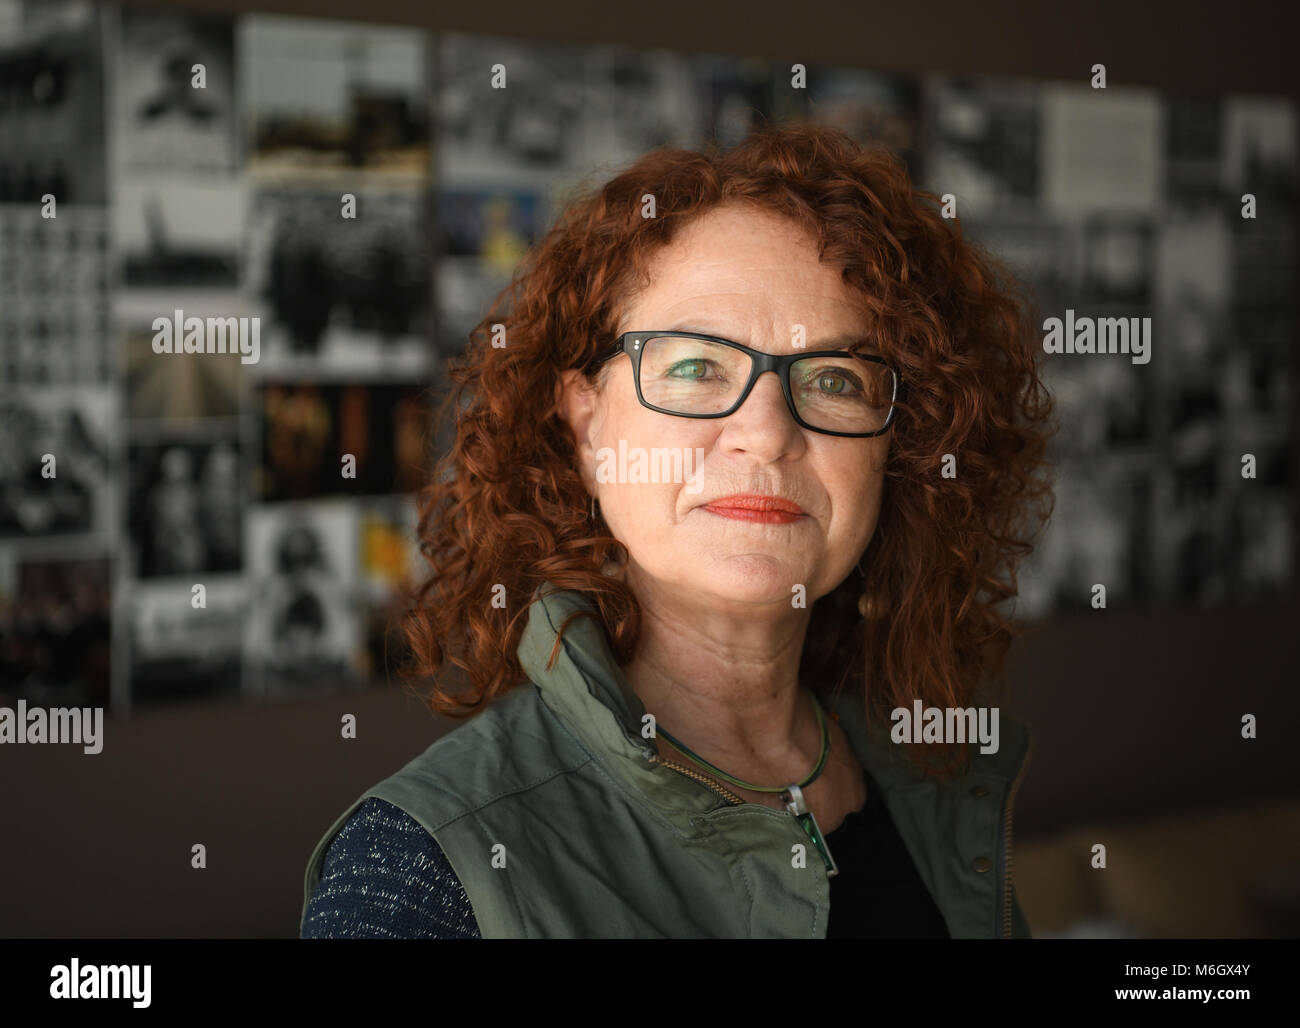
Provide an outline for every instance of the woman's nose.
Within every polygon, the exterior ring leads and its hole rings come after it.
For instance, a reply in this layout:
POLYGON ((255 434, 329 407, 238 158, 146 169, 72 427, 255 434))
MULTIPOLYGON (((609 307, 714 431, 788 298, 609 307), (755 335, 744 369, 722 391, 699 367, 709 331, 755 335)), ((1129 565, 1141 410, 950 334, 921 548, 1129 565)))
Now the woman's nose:
POLYGON ((780 451, 790 446, 793 439, 800 436, 800 427, 791 415, 778 374, 764 372, 759 377, 739 408, 724 420, 731 443, 746 449, 760 451, 774 456, 780 451))
POLYGON ((759 375, 743 404, 735 413, 739 413, 747 408, 764 413, 771 418, 783 412, 789 417, 790 413, 779 375, 774 371, 765 371, 759 375))

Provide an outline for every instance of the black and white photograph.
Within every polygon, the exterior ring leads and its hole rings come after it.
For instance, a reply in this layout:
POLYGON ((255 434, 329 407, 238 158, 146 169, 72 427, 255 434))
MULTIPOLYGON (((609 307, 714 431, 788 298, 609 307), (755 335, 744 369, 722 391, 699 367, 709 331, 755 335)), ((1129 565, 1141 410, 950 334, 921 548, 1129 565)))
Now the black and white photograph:
POLYGON ((1042 196, 1043 164, 1043 127, 1042 92, 1026 82, 932 76, 927 79, 924 92, 925 148, 925 184, 937 193, 954 195, 959 218, 981 218, 998 211, 1037 208, 1042 196))
POLYGON ((122 464, 118 449, 122 436, 117 397, 112 390, 102 387, 0 388, 0 435, 6 442, 0 449, 0 539, 88 533, 105 534, 113 529, 113 504, 120 495, 122 464))
POLYGON ((154 172, 132 174, 119 186, 113 207, 112 228, 114 243, 121 255, 122 281, 127 290, 146 290, 163 295, 153 308, 167 310, 166 298, 174 296, 176 290, 234 291, 240 284, 240 245, 248 195, 242 182, 232 177, 171 176, 154 172))
POLYGON ((535 181, 538 172, 557 172, 579 166, 585 156, 587 100, 593 88, 588 78, 587 50, 583 47, 530 42, 501 37, 441 34, 437 41, 435 72, 437 167, 439 182, 454 186, 472 182, 535 181))
POLYGON ((597 168, 612 171, 650 149, 690 145, 692 128, 698 117, 698 98, 691 87, 688 56, 661 49, 593 46, 584 48, 588 89, 582 112, 585 120, 584 160, 577 177, 590 177, 597 168))
POLYGON ((1156 231, 1152 220, 1139 216, 1102 214, 1093 212, 1083 218, 1081 268, 1077 307, 1098 306, 1106 317, 1149 316, 1155 251, 1156 231))
MULTIPOLYGON (((1048 380, 1068 428, 1053 440, 1057 455, 1066 460, 1075 457, 1097 458, 1116 451, 1150 451, 1152 434, 1156 421, 1153 405, 1158 396, 1153 375, 1134 373, 1132 365, 1124 358, 1067 364, 1062 361, 1048 367, 1048 380)), ((1070 465, 1064 464, 1062 475, 1068 473, 1070 465)))
POLYGON ((1038 90, 1041 106, 1041 200, 1048 210, 1060 216, 1085 217, 1089 215, 1151 217, 1164 207, 1165 104, 1157 92, 1108 81, 1104 89, 1088 83, 1053 85, 1038 90))
POLYGON ((108 223, 106 207, 58 205, 56 217, 43 218, 39 204, 0 204, 0 382, 36 385, 104 384, 115 376, 117 367, 108 344, 110 317, 108 223))
POLYGON ((319 179, 423 189, 428 179, 431 162, 428 52, 425 34, 398 27, 255 14, 242 20, 238 44, 243 71, 242 86, 247 114, 249 170, 257 179, 301 184, 319 179))
MULTIPOLYGON (((250 395, 248 366, 242 362, 242 354, 214 354, 158 353, 154 346, 159 334, 153 328, 122 331, 123 369, 123 388, 127 418, 137 422, 169 422, 187 425, 211 418, 233 418, 239 416, 246 398, 250 395)), ((220 315, 190 306, 183 308, 186 315, 204 318, 220 315)))
POLYGON ((103 23, 104 7, 95 3, 60 0, 1 0, 0 5, 0 81, 4 96, 0 106, 0 203, 41 204, 47 194, 56 198, 58 205, 98 205, 106 202, 103 23))
POLYGON ((359 190, 345 198, 335 191, 268 188, 259 190, 251 203, 246 284, 261 316, 261 358, 254 370, 262 376, 419 375, 427 369, 434 349, 430 345, 432 281, 429 205, 425 195, 407 190, 359 190))
MULTIPOLYGON (((1230 95, 1222 103, 1222 183, 1229 196, 1239 203, 1243 193, 1250 193, 1259 200, 1272 202, 1293 210, 1300 192, 1295 170, 1300 160, 1300 131, 1294 102, 1284 98, 1230 95)), ((1262 216, 1268 217, 1267 205, 1262 216)))
POLYGON ((31 385, 103 384, 113 372, 107 341, 109 253, 107 231, 106 150, 102 8, 95 4, 42 3, 7 0, 0 4, 0 383, 31 385))
MULTIPOLYGON (((1041 211, 1028 209, 1015 210, 1005 209, 986 217, 962 217, 963 228, 1004 262, 1036 303, 1042 317, 1059 317, 1076 303, 1075 285, 1080 275, 1081 230, 1077 223, 1048 216, 1041 211)), ((932 188, 940 190, 939 183, 933 183, 932 188)))
POLYGON ((131 582, 124 613, 128 626, 130 711, 134 714, 194 702, 225 700, 238 696, 241 686, 242 637, 248 614, 249 594, 244 581, 232 576, 213 575, 198 583, 179 578, 168 582, 131 582), (193 586, 203 586, 201 606, 193 586))
POLYGON ((124 169, 166 168, 178 172, 228 174, 236 170, 240 161, 234 51, 234 19, 124 4, 120 15, 120 58, 117 64, 115 127, 117 164, 124 169))
POLYGON ((361 683, 357 665, 360 660, 357 511, 350 501, 261 505, 249 511, 248 549, 252 566, 258 569, 253 576, 253 606, 246 626, 244 687, 246 696, 277 696, 354 687, 361 683))
POLYGON ((1294 315, 1285 310, 1265 310, 1233 309, 1231 316, 1238 345, 1229 358, 1238 370, 1232 381, 1239 388, 1238 416, 1267 421, 1285 426, 1295 405, 1296 366, 1289 340, 1289 321, 1294 315))
POLYGON ((246 473, 239 437, 226 432, 213 439, 178 435, 171 439, 129 443, 128 452, 132 479, 128 511, 132 577, 143 579, 238 572, 243 566, 243 525, 246 473))
POLYGON ((494 270, 488 263, 473 257, 458 258, 444 257, 437 261, 437 280, 436 347, 441 360, 461 354, 469 343, 470 333, 488 313, 493 303, 510 284, 511 276, 509 271, 494 270))
POLYGON ((1091 611, 1100 597, 1108 608, 1146 607, 1153 597, 1155 572, 1151 556, 1152 463, 1139 455, 1128 459, 1080 457, 1064 466, 1055 487, 1058 508, 1070 512, 1069 520, 1059 520, 1049 526, 1018 576, 1017 616, 1033 622, 1055 614, 1091 611), (1104 586, 1104 594, 1096 592, 1096 586, 1104 586))

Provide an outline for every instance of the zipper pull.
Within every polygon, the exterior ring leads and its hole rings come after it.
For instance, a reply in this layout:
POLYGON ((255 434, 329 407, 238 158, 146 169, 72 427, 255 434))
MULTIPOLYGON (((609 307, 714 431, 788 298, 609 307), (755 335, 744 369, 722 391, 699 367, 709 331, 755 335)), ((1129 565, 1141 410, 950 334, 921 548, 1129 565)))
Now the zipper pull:
POLYGON ((797 785, 791 785, 782 793, 781 797, 787 809, 797 820, 823 858, 827 871, 827 878, 838 875, 838 869, 812 812, 808 809, 801 790, 797 785))

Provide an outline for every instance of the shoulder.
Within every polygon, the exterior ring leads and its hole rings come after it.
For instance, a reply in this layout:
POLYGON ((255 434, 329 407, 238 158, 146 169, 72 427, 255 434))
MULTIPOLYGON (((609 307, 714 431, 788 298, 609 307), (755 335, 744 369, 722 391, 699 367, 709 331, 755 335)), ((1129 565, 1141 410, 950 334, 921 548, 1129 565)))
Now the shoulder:
POLYGON ((320 880, 307 906, 300 931, 303 938, 478 938, 479 932, 465 891, 435 840, 409 815, 378 797, 369 797, 357 808, 334 837, 326 853, 320 880))
POLYGON ((352 906, 345 913, 347 931, 368 931, 397 917, 395 896, 442 891, 465 895, 455 868, 481 840, 487 810, 507 818, 527 816, 537 790, 572 789, 573 773, 594 758, 542 702, 535 686, 530 681, 499 697, 482 711, 451 730, 394 773, 363 792, 323 834, 308 861, 304 879, 303 929, 337 929, 339 912, 327 909, 334 889, 351 904, 364 893, 368 920, 358 921, 352 906), (375 909, 386 902, 395 909, 375 909))
POLYGON ((511 690, 464 723, 451 730, 391 776, 372 787, 366 795, 381 797, 409 814, 430 833, 450 822, 508 797, 521 795, 592 761, 592 755, 542 702, 535 686, 530 681, 511 690))

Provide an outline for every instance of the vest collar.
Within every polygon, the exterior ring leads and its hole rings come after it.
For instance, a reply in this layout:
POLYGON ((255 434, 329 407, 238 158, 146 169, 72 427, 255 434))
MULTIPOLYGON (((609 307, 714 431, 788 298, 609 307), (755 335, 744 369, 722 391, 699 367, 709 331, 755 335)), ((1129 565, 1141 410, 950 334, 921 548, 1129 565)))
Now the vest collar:
POLYGON ((620 785, 632 801, 671 823, 676 831, 688 837, 701 832, 699 817, 729 804, 713 789, 652 761, 657 751, 641 734, 642 719, 647 712, 616 661, 594 603, 582 592, 557 588, 546 581, 534 593, 527 624, 518 649, 521 664, 544 703, 620 785), (566 629, 558 648, 555 643, 563 621, 578 612, 566 629), (557 654, 550 664, 553 647, 557 654))
POLYGON ((558 588, 546 581, 534 591, 527 624, 517 650, 521 665, 546 702, 583 741, 592 752, 645 760, 643 752, 651 747, 639 734, 646 709, 617 664, 595 604, 580 591, 558 588), (569 624, 557 649, 555 641, 566 618, 584 611, 569 624))
MULTIPOLYGON (((545 582, 534 591, 527 624, 518 649, 520 663, 546 704, 609 770, 663 808, 702 813, 726 802, 717 794, 672 770, 652 765, 647 758, 656 751, 640 734, 646 710, 616 661, 594 603, 582 593, 545 582), (571 620, 551 666, 547 668, 561 624, 576 612, 588 612, 571 620)), ((855 692, 845 691, 823 699, 826 708, 836 714, 858 758, 894 808, 904 796, 930 803, 935 788, 958 790, 978 786, 1005 785, 1017 777, 1028 755, 1030 743, 1028 729, 1010 717, 999 717, 999 752, 988 754, 974 753, 967 773, 941 786, 921 775, 903 753, 904 747, 891 742, 887 726, 868 725, 861 697, 855 692)))

